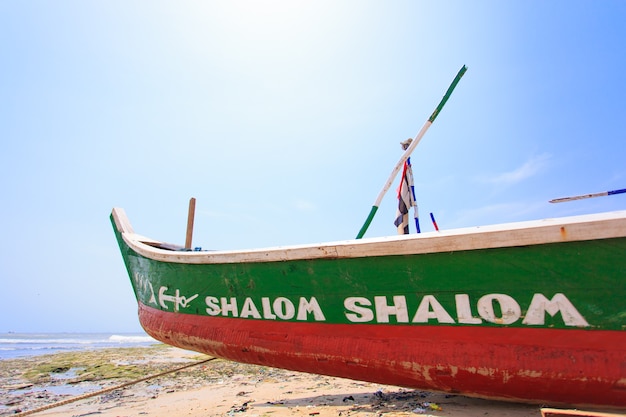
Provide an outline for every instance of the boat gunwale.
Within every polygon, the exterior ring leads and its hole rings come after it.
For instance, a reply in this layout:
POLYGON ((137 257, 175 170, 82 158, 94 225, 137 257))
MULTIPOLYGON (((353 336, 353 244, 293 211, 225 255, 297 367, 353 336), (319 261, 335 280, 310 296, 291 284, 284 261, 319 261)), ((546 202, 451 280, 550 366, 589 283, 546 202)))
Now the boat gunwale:
POLYGON ((111 216, 117 231, 121 236, 126 245, 137 253, 147 258, 164 262, 195 264, 215 264, 272 262, 317 259, 355 258, 400 255, 412 255, 510 247, 626 237, 626 211, 617 211, 557 218, 461 228, 417 234, 367 238, 313 244, 280 246, 243 250, 192 251, 173 251, 152 246, 161 242, 135 233, 124 210, 120 208, 113 208, 111 216))

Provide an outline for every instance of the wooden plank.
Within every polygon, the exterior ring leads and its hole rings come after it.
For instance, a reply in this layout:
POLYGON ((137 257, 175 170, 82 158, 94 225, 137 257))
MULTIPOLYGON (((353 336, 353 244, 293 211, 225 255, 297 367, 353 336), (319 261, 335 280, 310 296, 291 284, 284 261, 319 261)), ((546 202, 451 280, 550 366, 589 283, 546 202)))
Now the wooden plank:
POLYGON ((617 413, 598 412, 588 411, 573 409, 564 409, 542 408, 541 413, 542 417, 561 417, 565 416, 580 417, 622 417, 626 416, 626 414, 621 413, 617 413))
POLYGON ((469 228, 428 233, 315 244, 228 251, 217 251, 209 253, 189 252, 163 252, 136 241, 128 233, 123 236, 126 243, 140 254, 155 260, 190 263, 223 263, 264 262, 306 259, 337 258, 352 258, 393 255, 406 255, 484 249, 600 239, 626 237, 626 211, 573 217, 469 228))

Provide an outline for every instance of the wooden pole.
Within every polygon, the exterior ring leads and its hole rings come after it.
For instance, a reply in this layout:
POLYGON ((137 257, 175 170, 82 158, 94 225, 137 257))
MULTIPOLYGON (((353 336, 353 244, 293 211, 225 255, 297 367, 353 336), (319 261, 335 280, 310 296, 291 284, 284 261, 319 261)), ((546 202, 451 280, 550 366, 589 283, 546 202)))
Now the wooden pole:
POLYGON ((185 246, 186 249, 192 249, 192 243, 193 231, 195 212, 196 199, 192 197, 189 202, 189 206, 187 226, 185 246))
POLYGON ((554 199, 549 201, 551 203, 557 203, 566 202, 584 199, 604 196, 608 196, 618 194, 626 193, 626 189, 620 189, 618 190, 614 190, 596 193, 580 195, 576 196, 567 197, 554 199))
POLYGON ((361 239, 364 235, 368 228, 381 203, 384 196, 392 184, 400 169, 404 166, 404 162, 408 159, 415 148, 421 140, 428 129, 436 119, 458 83, 467 70, 465 64, 459 71, 440 102, 424 125, 412 141, 394 168, 383 188, 376 199, 366 220, 355 239, 361 239))
POLYGON ((433 214, 431 211, 430 215, 432 222, 436 231, 439 231, 439 229, 433 214))

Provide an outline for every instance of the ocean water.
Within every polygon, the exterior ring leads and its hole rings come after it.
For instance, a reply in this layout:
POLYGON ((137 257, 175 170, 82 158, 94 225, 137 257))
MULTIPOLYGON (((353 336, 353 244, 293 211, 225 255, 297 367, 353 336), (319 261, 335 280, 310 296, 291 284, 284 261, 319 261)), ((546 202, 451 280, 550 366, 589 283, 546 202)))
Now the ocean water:
POLYGON ((144 333, 19 333, 0 333, 0 360, 14 358, 42 355, 51 353, 121 347, 137 347, 150 346, 159 342, 144 333))

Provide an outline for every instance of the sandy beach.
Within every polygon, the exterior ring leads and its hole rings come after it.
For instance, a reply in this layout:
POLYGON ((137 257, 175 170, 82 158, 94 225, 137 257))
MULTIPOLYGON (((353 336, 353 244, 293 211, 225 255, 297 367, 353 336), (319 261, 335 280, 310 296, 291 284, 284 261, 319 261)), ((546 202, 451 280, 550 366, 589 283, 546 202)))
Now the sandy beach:
POLYGON ((476 399, 462 396, 422 391, 236 363, 218 359, 196 365, 210 357, 162 345, 151 347, 98 350, 76 353, 66 353, 0 361, 0 415, 35 415, 43 417, 82 416, 122 417, 141 416, 188 416, 192 417, 229 416, 233 417, 366 416, 485 416, 534 417, 541 415, 540 406, 476 399), (115 389, 121 385, 187 365, 194 365, 184 369, 115 389), (60 402, 70 403, 29 414, 33 410, 40 410, 60 402), (111 390, 94 396, 89 395, 103 390, 111 390), (70 401, 81 396, 79 401, 70 401))

